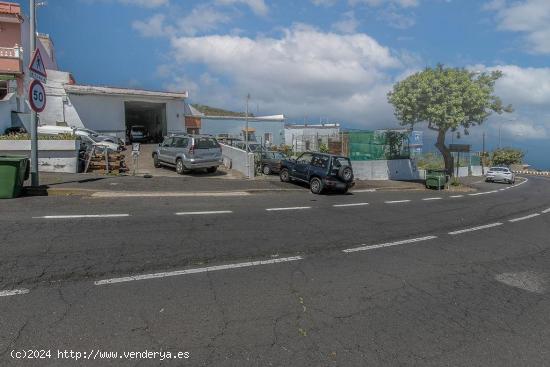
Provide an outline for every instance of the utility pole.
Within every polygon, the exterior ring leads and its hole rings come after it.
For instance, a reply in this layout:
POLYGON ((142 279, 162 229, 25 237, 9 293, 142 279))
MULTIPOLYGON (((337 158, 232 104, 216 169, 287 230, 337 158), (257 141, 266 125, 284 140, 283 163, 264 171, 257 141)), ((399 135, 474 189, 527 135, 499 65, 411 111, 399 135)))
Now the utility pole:
MULTIPOLYGON (((35 111, 31 111, 31 185, 35 187, 39 186, 38 159, 38 145, 37 122, 37 114, 35 111)), ((30 0, 30 53, 34 52, 36 48, 36 7, 35 0, 30 0)))
POLYGON ((485 175, 484 167, 485 149, 485 132, 483 132, 482 137, 482 154, 481 159, 482 175, 485 175))
POLYGON ((249 148, 249 106, 250 94, 247 94, 246 101, 246 113, 245 117, 246 121, 245 134, 245 141, 246 151, 248 154, 249 148))

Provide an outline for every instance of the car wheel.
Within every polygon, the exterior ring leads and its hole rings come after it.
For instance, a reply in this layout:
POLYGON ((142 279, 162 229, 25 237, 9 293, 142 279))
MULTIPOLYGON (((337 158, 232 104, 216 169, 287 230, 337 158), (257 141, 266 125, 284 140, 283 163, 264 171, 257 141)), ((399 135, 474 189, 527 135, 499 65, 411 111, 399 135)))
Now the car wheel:
POLYGON ((264 175, 269 175, 271 174, 271 170, 269 166, 268 165, 264 165, 262 171, 264 175))
POLYGON ((280 175, 280 180, 283 182, 290 182, 290 178, 288 169, 285 168, 281 170, 280 175))
POLYGON ((179 158, 176 162, 176 173, 182 175, 184 174, 185 170, 185 168, 182 160, 180 159, 179 158))
POLYGON ((323 190, 323 184, 321 180, 319 178, 315 177, 311 179, 310 184, 310 189, 313 194, 321 194, 321 193, 323 190))
POLYGON ((160 168, 161 166, 160 162, 158 158, 158 155, 156 154, 153 155, 154 167, 156 168, 160 168))
POLYGON ((215 173, 217 171, 217 167, 211 167, 207 168, 207 173, 215 173))

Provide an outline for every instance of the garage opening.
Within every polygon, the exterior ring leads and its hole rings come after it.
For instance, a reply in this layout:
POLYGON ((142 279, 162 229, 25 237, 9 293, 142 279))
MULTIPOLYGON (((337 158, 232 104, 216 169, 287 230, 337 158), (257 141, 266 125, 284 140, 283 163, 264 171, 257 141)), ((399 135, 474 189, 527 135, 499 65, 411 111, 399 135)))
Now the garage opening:
POLYGON ((157 143, 162 141, 164 136, 167 135, 166 108, 166 104, 162 103, 156 103, 136 101, 125 102, 125 113, 126 133, 128 141, 143 142, 153 142, 157 143))

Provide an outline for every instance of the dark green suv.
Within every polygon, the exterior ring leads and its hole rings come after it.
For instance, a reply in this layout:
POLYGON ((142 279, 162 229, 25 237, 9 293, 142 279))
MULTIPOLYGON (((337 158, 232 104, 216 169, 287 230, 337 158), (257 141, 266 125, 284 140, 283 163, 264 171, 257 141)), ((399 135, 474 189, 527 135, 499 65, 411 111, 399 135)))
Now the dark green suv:
POLYGON ((281 162, 280 180, 284 182, 297 181, 309 184, 311 192, 315 194, 320 194, 325 191, 336 190, 346 193, 355 184, 353 170, 349 158, 343 156, 321 153, 306 152, 302 154, 295 159, 286 159, 281 162))

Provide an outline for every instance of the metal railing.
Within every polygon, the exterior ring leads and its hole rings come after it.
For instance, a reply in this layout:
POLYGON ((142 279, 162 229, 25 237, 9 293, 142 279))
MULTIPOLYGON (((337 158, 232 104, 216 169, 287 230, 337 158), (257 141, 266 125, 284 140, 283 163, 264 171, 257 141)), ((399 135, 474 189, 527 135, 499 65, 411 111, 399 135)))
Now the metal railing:
POLYGON ((5 58, 12 58, 21 59, 22 55, 21 48, 19 47, 8 48, 4 47, 0 47, 0 57, 5 58))

